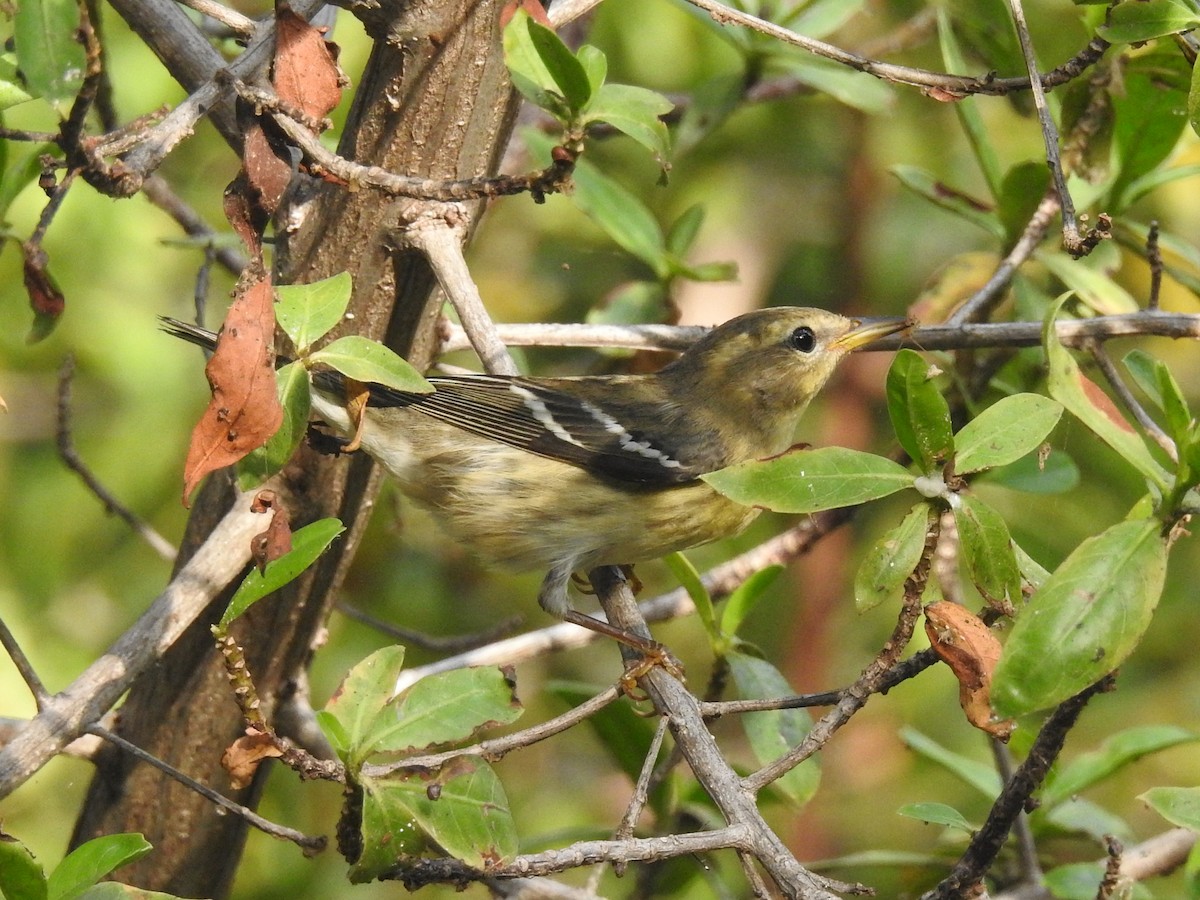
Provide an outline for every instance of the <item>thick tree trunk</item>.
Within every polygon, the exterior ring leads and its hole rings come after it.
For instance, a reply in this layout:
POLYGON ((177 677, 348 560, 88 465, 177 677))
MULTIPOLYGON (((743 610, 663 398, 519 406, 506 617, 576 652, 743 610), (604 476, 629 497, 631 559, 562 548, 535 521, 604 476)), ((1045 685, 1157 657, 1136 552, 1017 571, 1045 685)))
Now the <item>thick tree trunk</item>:
MULTIPOLYGON (((420 0, 400 5, 396 21, 367 23, 378 41, 356 95, 341 150, 350 157, 414 176, 454 179, 494 172, 510 134, 515 104, 502 62, 499 34, 500 0, 420 0)), ((420 368, 430 360, 437 310, 430 303, 436 283, 422 257, 396 251, 390 238, 412 201, 394 201, 369 190, 352 192, 321 182, 280 258, 281 282, 308 282, 347 270, 354 276, 354 331, 387 341, 420 368)), ((305 578, 254 607, 236 629, 269 718, 292 690, 360 538, 376 494, 378 475, 367 459, 327 459, 306 451, 278 480, 296 527, 325 516, 339 516, 349 529, 305 578)), ((221 896, 229 891, 246 834, 238 818, 218 814, 207 801, 146 765, 114 752, 101 762, 74 835, 74 844, 101 833, 138 830, 156 846, 153 854, 121 871, 122 881, 188 896, 221 896)), ((249 804, 256 800, 264 778, 240 793, 232 790, 218 760, 223 749, 242 732, 242 723, 204 621, 133 687, 121 713, 120 734, 202 782, 249 804)), ((229 503, 228 481, 213 477, 198 497, 180 560, 186 559, 229 503)), ((472 210, 472 223, 483 212, 480 204, 472 210)), ((218 602, 208 622, 220 615, 218 602)))

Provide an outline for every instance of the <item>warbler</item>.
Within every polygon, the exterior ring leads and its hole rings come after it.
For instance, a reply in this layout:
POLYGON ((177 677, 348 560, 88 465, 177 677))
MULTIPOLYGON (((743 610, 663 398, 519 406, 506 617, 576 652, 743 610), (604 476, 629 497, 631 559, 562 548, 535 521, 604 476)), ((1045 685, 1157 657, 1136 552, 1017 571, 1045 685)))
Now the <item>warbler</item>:
MULTIPOLYGON (((698 477, 733 464, 780 454, 792 446, 798 420, 845 354, 908 327, 906 319, 858 320, 814 308, 776 307, 740 315, 711 330, 666 367, 652 374, 555 377, 514 377, 477 374, 430 377, 435 392, 417 395, 371 384, 360 446, 394 476, 402 492, 434 513, 449 534, 487 562, 519 570, 546 570, 537 601, 550 615, 630 642, 631 636, 571 607, 567 587, 572 573, 600 566, 637 563, 734 535, 746 527, 760 512, 723 497, 698 477)), ((331 371, 312 372, 314 412, 332 428, 350 437, 356 429, 347 410, 343 376, 331 371)), ((187 323, 164 319, 164 328, 175 336, 212 348, 216 335, 187 323)))

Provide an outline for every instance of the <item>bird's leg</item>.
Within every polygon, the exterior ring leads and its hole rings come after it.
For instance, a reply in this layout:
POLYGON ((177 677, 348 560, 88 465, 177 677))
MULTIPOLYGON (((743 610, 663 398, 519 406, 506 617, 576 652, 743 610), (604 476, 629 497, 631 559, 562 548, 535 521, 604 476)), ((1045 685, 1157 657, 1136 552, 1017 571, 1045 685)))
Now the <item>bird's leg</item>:
POLYGON ((632 661, 632 668, 638 673, 631 681, 642 675, 651 667, 659 665, 676 677, 683 679, 683 667, 664 645, 657 641, 615 626, 608 622, 575 610, 570 604, 567 595, 567 586, 574 570, 570 562, 555 565, 546 575, 539 591, 538 600, 543 609, 556 618, 606 636, 637 651, 642 655, 642 659, 632 661))

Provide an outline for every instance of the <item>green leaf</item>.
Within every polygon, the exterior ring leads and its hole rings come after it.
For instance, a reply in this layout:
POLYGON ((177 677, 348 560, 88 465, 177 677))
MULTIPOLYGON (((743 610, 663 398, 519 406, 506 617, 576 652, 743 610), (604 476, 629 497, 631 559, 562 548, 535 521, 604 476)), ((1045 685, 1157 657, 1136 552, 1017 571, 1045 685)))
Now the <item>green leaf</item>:
POLYGON ((772 59, 772 68, 781 69, 797 81, 831 97, 842 104, 869 114, 876 115, 887 112, 895 102, 895 94, 892 88, 884 82, 866 73, 849 69, 843 65, 806 54, 795 53, 782 57, 777 56, 772 59))
POLYGON ((903 596, 904 584, 917 565, 924 549, 931 507, 922 502, 915 505, 898 525, 886 533, 870 550, 858 568, 854 585, 856 607, 861 614, 885 602, 898 604, 903 596))
POLYGON ((1008 603, 1015 603, 1021 599, 1021 581, 1008 528, 1003 518, 994 508, 971 495, 959 494, 960 503, 952 507, 962 547, 962 556, 973 583, 989 604, 1002 608, 1008 603))
POLYGON ((715 262, 695 265, 681 264, 676 267, 677 274, 683 277, 700 282, 713 282, 732 281, 737 278, 738 268, 736 262, 715 262))
MULTIPOLYGON (((656 281, 645 281, 639 280, 623 284, 603 298, 601 302, 587 313, 588 324, 635 324, 662 322, 667 312, 666 293, 663 283, 656 281)), ((627 352, 619 355, 631 355, 627 352)))
POLYGON ((47 900, 47 883, 43 868, 24 844, 8 835, 0 831, 0 895, 11 900, 47 900))
POLYGON ((1154 459, 1143 441, 1117 410, 1110 399, 1092 382, 1084 377, 1073 357, 1059 341, 1054 328, 1054 321, 1063 304, 1061 300, 1048 310, 1043 336, 1049 366, 1048 385, 1050 394, 1162 492, 1166 492, 1169 481, 1167 475, 1154 459))
POLYGON ((1129 57, 1123 70, 1122 91, 1112 94, 1115 119, 1113 141, 1118 167, 1118 174, 1110 190, 1109 212, 1121 213, 1131 201, 1131 186, 1158 167, 1173 152, 1187 123, 1188 97, 1192 77, 1191 66, 1173 46, 1162 46, 1150 52, 1129 57))
POLYGON ((524 712, 514 693, 515 685, 501 670, 493 667, 474 667, 433 674, 421 679, 388 704, 362 738, 363 752, 414 752, 435 746, 463 742, 482 729, 513 722, 524 712))
POLYGON ((64 900, 75 897, 113 871, 144 856, 152 851, 152 846, 141 834, 124 833, 104 835, 90 840, 70 852, 49 877, 47 885, 47 900, 64 900))
POLYGON ((697 203, 687 208, 675 221, 671 226, 666 237, 666 249, 672 254, 682 259, 691 248, 705 219, 705 208, 703 204, 697 203))
MULTIPOLYGON (((962 97, 952 105, 970 145, 994 200, 1000 200, 1002 193, 1002 179, 998 154, 989 136, 980 111, 978 98, 973 97, 962 97)), ((938 36, 946 71, 964 73, 973 68, 964 55, 951 23, 951 14, 946 6, 937 6, 938 36)), ((1042 165, 1041 169, 1048 176, 1047 166, 1042 165)))
POLYGON ((740 105, 745 91, 745 78, 742 73, 720 74, 694 87, 690 102, 684 106, 680 120, 674 134, 674 147, 676 155, 681 157, 721 126, 740 105))
POLYGON ((723 637, 717 626, 712 598, 702 581, 699 572, 682 553, 675 552, 664 556, 663 560, 692 600, 702 623, 715 649, 723 643, 723 637))
POLYGON ((805 513, 858 504, 890 495, 913 485, 913 476, 897 463, 883 457, 847 448, 830 447, 813 450, 795 451, 766 461, 751 461, 726 468, 700 477, 719 492, 738 502, 780 512, 805 513))
POLYGON ((1200 67, 1193 66, 1193 73, 1188 95, 1187 106, 1188 120, 1194 133, 1200 134, 1200 67))
POLYGON ((1037 449, 1057 424, 1063 412, 1063 406, 1053 399, 1032 393, 1023 393, 1003 398, 982 412, 960 430, 954 437, 956 474, 965 474, 990 468, 1008 465, 1037 449))
POLYGON ((431 393, 434 389, 415 368, 389 348, 379 343, 357 335, 350 335, 338 339, 310 355, 308 360, 325 364, 359 382, 380 384, 401 391, 420 394, 431 393))
POLYGON ((1174 825, 1200 832, 1200 787, 1154 787, 1137 797, 1174 825))
POLYGON ((576 57, 583 68, 588 79, 592 95, 599 91, 604 82, 607 75, 607 60, 604 53, 592 45, 583 44, 577 52, 576 57))
POLYGON ((991 764, 985 764, 949 750, 927 736, 909 727, 905 726, 900 729, 899 735, 901 739, 909 748, 946 769, 992 801, 999 795, 1002 786, 1000 778, 991 764))
POLYGON ((659 118, 674 109, 674 104, 661 94, 641 87, 615 84, 604 84, 583 112, 583 123, 606 122, 633 139, 656 155, 658 159, 665 161, 669 155, 670 141, 666 126, 659 118))
POLYGON ((1135 298, 1107 275, 1094 269, 1085 260, 1076 260, 1063 251, 1035 251, 1035 257, 1088 307, 1102 315, 1116 315, 1137 312, 1139 307, 1135 298))
MULTIPOLYGON (((804 709, 786 709, 748 713, 742 716, 742 725, 759 765, 769 764, 799 744, 811 730, 811 718, 804 709)), ((764 699, 791 696, 794 692, 786 680, 774 666, 764 660, 738 652, 731 652, 726 656, 740 697, 746 699, 764 699)), ((815 758, 811 757, 772 783, 799 807, 812 798, 819 784, 820 771, 815 758)))
POLYGON ((1140 641, 1160 597, 1166 570, 1167 549, 1156 520, 1140 519, 1121 522, 1082 542, 1066 559, 1020 613, 1005 646, 993 680, 992 703, 999 715, 1012 717, 1053 706, 1073 696, 1122 664, 1140 641))
POLYGON ((955 446, 952 434, 949 409, 946 401, 930 374, 930 366, 918 352, 902 348, 894 358, 887 377, 886 390, 889 415, 898 439, 905 450, 926 474, 940 469, 953 452, 955 446))
POLYGON ((45 99, 57 107, 64 107, 78 92, 82 85, 86 62, 84 48, 76 38, 80 23, 79 9, 74 0, 21 0, 13 17, 13 35, 18 66, 30 92, 45 99))
POLYGON ((1064 766, 1050 777, 1040 799, 1043 806, 1052 806, 1068 799, 1094 784, 1099 783, 1124 767, 1150 754, 1186 743, 1200 741, 1200 735, 1179 727, 1167 725, 1149 725, 1126 729, 1105 739, 1098 749, 1083 754, 1064 766))
POLYGON ((265 574, 254 568, 249 572, 236 592, 220 622, 220 626, 225 626, 240 616, 253 604, 293 580, 310 566, 339 534, 345 530, 341 522, 335 518, 326 518, 310 524, 293 533, 291 551, 267 564, 265 574))
POLYGON ((1038 562, 1026 553, 1014 540, 1012 547, 1017 564, 1023 579, 1036 590, 1040 588, 1049 578, 1051 573, 1038 562))
POLYGON ((571 196, 578 208, 599 225, 611 239, 629 253, 645 262, 661 280, 670 273, 670 265, 665 249, 665 238, 657 220, 641 200, 585 160, 579 160, 574 173, 575 190, 571 196))
POLYGON ((1013 245, 1024 232, 1031 218, 1044 197, 1050 182, 1050 172, 1045 163, 1029 161, 1012 166, 1004 175, 997 204, 997 213, 1005 231, 1007 245, 1013 245))
MULTIPOLYGON (((506 62, 516 87, 527 99, 563 120, 570 120, 584 107, 592 93, 589 72, 553 31, 537 23, 523 10, 519 9, 504 29, 503 42, 506 62)), ((595 60, 588 61, 594 68, 595 60)))
POLYGON ((1028 454, 1015 462, 1001 468, 987 471, 974 480, 973 484, 988 483, 1015 490, 1039 494, 1049 494, 1062 493, 1073 489, 1080 483, 1080 472, 1072 458, 1061 450, 1052 450, 1043 458, 1040 450, 1028 454))
POLYGON ((910 165, 893 165, 890 170, 904 186, 939 207, 955 214, 989 233, 994 237, 1003 239, 1005 235, 1004 228, 997 216, 975 200, 939 181, 928 171, 910 165))
POLYGON ((972 834, 977 830, 977 826, 971 824, 962 814, 952 807, 946 804, 931 802, 905 804, 896 811, 899 815, 927 823, 958 829, 972 834))
POLYGON ((311 407, 311 396, 307 370, 298 361, 286 365, 276 371, 278 394, 284 413, 280 427, 264 445, 253 450, 238 461, 236 469, 239 487, 244 491, 253 489, 281 470, 291 458, 306 434, 311 407))
POLYGON ((516 855, 519 844, 504 788, 489 765, 478 757, 459 757, 434 773, 416 772, 390 776, 386 779, 364 778, 363 856, 352 870, 351 881, 360 882, 377 874, 402 853, 411 853, 416 842, 413 824, 450 856, 478 869, 504 864, 516 855))
POLYGON ((275 290, 277 301, 275 305, 276 320, 298 351, 303 353, 341 321, 346 312, 352 293, 352 278, 349 272, 342 272, 329 278, 306 284, 279 285, 275 290))
POLYGON ((1178 383, 1165 363, 1157 360, 1156 367, 1157 383, 1167 426, 1168 432, 1181 452, 1189 442, 1189 434, 1194 420, 1185 397, 1178 383))
POLYGON ((396 684, 404 665, 405 647, 395 644, 376 651, 354 666, 347 674, 336 692, 327 704, 319 721, 334 747, 346 748, 342 759, 354 778, 367 754, 367 737, 376 727, 377 720, 393 696, 396 684), (329 728, 329 718, 338 725, 336 729, 329 728))
MULTIPOLYGON (((54 144, 33 144, 26 147, 23 151, 12 156, 12 163, 6 166, 0 177, 0 221, 4 220, 11 205, 21 191, 36 181, 42 169, 41 158, 44 155, 54 156, 62 154, 54 144)), ((10 144, 7 149, 11 152, 14 146, 10 144)))
POLYGON ((1107 23, 1098 28, 1099 35, 1111 43, 1140 43, 1159 37, 1177 33, 1196 27, 1200 22, 1195 11, 1181 0, 1140 0, 1116 4, 1110 13, 1107 23))
POLYGON ((782 565, 771 565, 755 572, 730 594, 724 605, 720 625, 722 634, 731 636, 736 634, 745 620, 764 596, 769 587, 784 569, 782 565))

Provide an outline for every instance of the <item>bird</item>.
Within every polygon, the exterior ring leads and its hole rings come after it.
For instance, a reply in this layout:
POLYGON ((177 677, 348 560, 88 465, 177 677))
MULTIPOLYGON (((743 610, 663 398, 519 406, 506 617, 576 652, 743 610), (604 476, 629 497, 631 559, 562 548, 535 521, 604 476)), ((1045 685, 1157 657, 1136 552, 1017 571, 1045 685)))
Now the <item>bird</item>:
MULTIPOLYGON (((325 368, 311 372, 313 412, 334 430, 348 438, 359 431, 361 449, 383 466, 409 498, 431 511, 449 535, 487 563, 517 570, 545 571, 537 599, 547 613, 644 650, 657 645, 573 608, 567 591, 572 574, 607 565, 631 565, 736 535, 761 511, 727 499, 700 477, 734 464, 777 456, 792 448, 799 419, 846 354, 912 326, 906 318, 858 319, 815 308, 772 307, 741 314, 712 329, 662 369, 652 373, 543 377, 473 374, 429 376, 432 393, 412 393, 371 383, 362 429, 347 410, 345 378, 325 368)), ((217 336, 209 330, 163 316, 163 329, 173 335, 211 349, 217 336)))

